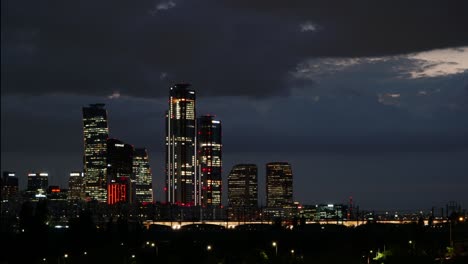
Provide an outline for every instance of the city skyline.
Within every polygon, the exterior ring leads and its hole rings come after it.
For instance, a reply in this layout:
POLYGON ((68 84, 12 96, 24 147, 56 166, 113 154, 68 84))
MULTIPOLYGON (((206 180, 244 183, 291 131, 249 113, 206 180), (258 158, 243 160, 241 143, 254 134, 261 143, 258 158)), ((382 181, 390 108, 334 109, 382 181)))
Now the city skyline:
POLYGON ((200 3, 173 0, 131 3, 85 2, 78 9, 65 2, 45 5, 32 1, 2 1, 1 171, 15 171, 23 188, 28 172, 49 172, 49 184, 65 186, 70 172, 80 171, 83 165, 82 107, 95 103, 104 103, 108 112, 109 136, 147 149, 154 181, 155 201, 165 201, 161 194, 165 179, 165 114, 168 88, 173 84, 188 82, 197 93, 196 116, 211 114, 223 122, 223 186, 227 186, 226 178, 233 165, 251 163, 258 165, 259 203, 265 204, 265 163, 278 161, 289 162, 294 170, 294 200, 306 203, 346 202, 349 196, 365 208, 395 208, 428 209, 454 200, 464 205, 468 204, 464 190, 468 189, 468 118, 468 18, 463 11, 468 9, 467 2, 411 1, 385 1, 380 4, 365 0, 354 5, 329 1, 299 1, 289 4, 278 1, 204 1, 200 3))

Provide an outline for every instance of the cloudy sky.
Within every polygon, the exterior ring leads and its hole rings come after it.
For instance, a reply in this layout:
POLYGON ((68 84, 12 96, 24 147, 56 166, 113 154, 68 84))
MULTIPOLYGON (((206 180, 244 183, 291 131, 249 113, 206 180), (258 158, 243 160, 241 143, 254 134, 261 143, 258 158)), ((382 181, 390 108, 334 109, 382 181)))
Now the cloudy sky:
POLYGON ((462 0, 304 1, 254 0, 198 1, 180 0, 158 1, 48 1, 8 0, 1 3, 1 169, 17 171, 24 186, 27 171, 45 170, 50 172, 52 183, 65 186, 68 172, 82 169, 83 142, 82 137, 81 107, 91 103, 104 102, 109 111, 110 136, 149 150, 157 199, 162 200, 164 119, 169 86, 177 82, 189 82, 197 92, 197 114, 215 114, 223 123, 224 179, 234 164, 249 162, 259 165, 260 189, 264 186, 264 168, 267 161, 290 161, 293 167, 295 199, 304 203, 346 202, 350 195, 362 208, 389 209, 426 209, 454 200, 468 207, 468 198, 463 193, 468 187, 468 3, 462 0))

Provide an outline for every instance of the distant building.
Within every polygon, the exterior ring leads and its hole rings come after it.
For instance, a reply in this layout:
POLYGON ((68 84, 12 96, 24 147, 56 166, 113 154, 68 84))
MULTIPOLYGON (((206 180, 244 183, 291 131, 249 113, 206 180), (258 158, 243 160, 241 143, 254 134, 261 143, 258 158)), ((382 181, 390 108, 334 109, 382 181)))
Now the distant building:
POLYGON ((1 189, 0 187, 1 193, 1 199, 4 200, 8 200, 13 198, 17 196, 19 188, 18 182, 18 178, 15 173, 16 172, 4 171, 1 180, 1 189))
POLYGON ((165 189, 166 195, 166 201, 171 204, 186 205, 195 205, 200 203, 198 185, 195 181, 197 179, 196 172, 196 98, 195 91, 189 88, 190 84, 175 84, 170 89, 169 108, 166 114, 166 184, 165 189))
POLYGON ((119 202, 130 203, 134 203, 136 198, 136 185, 135 176, 133 173, 133 157, 134 149, 132 145, 126 144, 119 140, 115 139, 107 139, 107 170, 108 200, 108 204, 111 204, 119 202), (117 189, 121 190, 125 189, 125 195, 118 193, 112 191, 117 189), (121 197, 125 197, 123 201, 121 197), (125 187, 120 186, 125 184, 125 187))
POLYGON ((83 124, 84 146, 84 162, 85 184, 85 191, 88 200, 96 200, 100 202, 107 202, 107 192, 106 183, 107 185, 106 168, 107 163, 106 160, 107 156, 106 151, 107 151, 106 142, 109 132, 107 120, 107 112, 103 104, 92 104, 87 107, 83 107, 83 124))
POLYGON ((46 193, 48 186, 48 173, 44 172, 39 172, 41 173, 28 173, 27 188, 27 192, 31 198, 44 198, 46 197, 46 193))
POLYGON ((71 201, 81 200, 85 198, 84 172, 71 172, 69 176, 68 186, 69 188, 68 195, 68 199, 71 201))
POLYGON ((55 185, 53 186, 48 186, 47 192, 46 195, 48 200, 62 201, 66 201, 67 199, 68 194, 68 190, 61 189, 59 186, 55 186, 55 185))
POLYGON ((197 190, 201 192, 201 204, 204 206, 221 206, 222 190, 222 177, 221 173, 222 165, 222 143, 221 122, 214 119, 214 116, 209 115, 205 115, 198 118, 197 133, 199 170, 198 174, 199 178, 196 182, 200 183, 197 190))
POLYGON ((240 220, 245 221, 254 220, 260 216, 257 215, 258 203, 258 187, 257 166, 254 164, 238 164, 233 167, 228 177, 228 218, 231 220, 240 220))
POLYGON ((291 166, 288 162, 273 162, 266 165, 266 193, 267 207, 274 208, 279 208, 288 207, 293 205, 293 176, 291 166))
POLYGON ((153 202, 152 176, 147 150, 144 148, 136 148, 134 152, 133 159, 133 173, 136 179, 136 202, 142 203, 149 202, 149 203, 153 202))

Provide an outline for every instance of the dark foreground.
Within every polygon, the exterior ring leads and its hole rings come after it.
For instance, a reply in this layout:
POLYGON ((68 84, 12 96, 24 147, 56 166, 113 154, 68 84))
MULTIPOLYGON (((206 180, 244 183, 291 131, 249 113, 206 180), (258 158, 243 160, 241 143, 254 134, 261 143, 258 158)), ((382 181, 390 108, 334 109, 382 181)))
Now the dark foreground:
POLYGON ((109 225, 105 228, 97 228, 89 222, 81 220, 70 224, 69 229, 60 229, 44 227, 37 227, 17 233, 13 232, 2 232, 1 239, 0 263, 111 263, 115 264, 134 263, 468 263, 467 251, 468 241, 468 226, 465 222, 431 227, 414 224, 397 225, 385 224, 369 224, 351 228, 335 225, 311 225, 299 226, 291 230, 273 226, 242 226, 238 229, 227 230, 216 226, 205 225, 191 226, 178 230, 172 230, 162 226, 152 226, 149 230, 138 224, 130 224, 124 221, 109 225), (452 234, 453 248, 450 244, 450 228, 452 234))

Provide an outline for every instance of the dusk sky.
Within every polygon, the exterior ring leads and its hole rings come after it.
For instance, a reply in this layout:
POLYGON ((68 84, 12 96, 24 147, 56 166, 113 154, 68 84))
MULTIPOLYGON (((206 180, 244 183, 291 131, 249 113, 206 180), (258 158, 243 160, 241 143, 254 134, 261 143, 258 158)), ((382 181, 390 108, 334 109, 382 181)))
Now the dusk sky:
POLYGON ((304 204, 327 203, 346 203, 350 195, 364 209, 389 210, 430 210, 431 206, 442 207, 452 199, 468 207, 468 23, 468 0, 301 1, 258 0, 194 1, 53 1, 1 1, 1 170, 17 171, 22 189, 26 187, 26 172, 44 170, 50 173, 50 183, 66 187, 69 172, 83 169, 82 107, 94 103, 105 103, 108 111, 110 136, 149 151, 157 200, 161 202, 164 177, 164 112, 168 106, 169 86, 179 82, 189 82, 197 93, 197 115, 214 113, 223 123, 223 177, 224 183, 233 165, 240 163, 255 163, 259 166, 260 200, 264 202, 265 163, 272 161, 291 162, 294 176, 294 199, 304 204))

